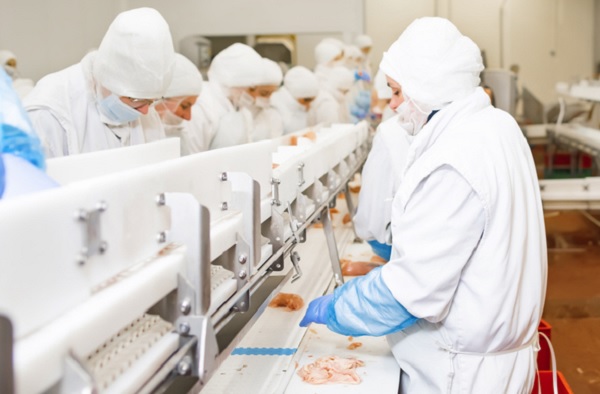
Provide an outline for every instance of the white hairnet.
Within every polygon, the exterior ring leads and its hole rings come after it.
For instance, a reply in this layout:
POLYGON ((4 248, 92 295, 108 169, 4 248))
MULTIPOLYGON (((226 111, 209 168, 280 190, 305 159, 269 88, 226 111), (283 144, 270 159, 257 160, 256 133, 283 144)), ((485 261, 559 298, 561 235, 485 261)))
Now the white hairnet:
POLYGON ((355 42, 356 46, 360 47, 358 48, 372 47, 372 40, 370 36, 366 35, 360 35, 356 37, 355 42))
POLYGON ((289 92, 295 99, 312 97, 316 97, 319 91, 319 83, 317 78, 314 73, 305 67, 301 66, 295 66, 286 73, 284 80, 284 85, 289 92))
POLYGON ((137 98, 158 98, 162 97, 171 81, 175 58, 171 34, 167 23, 158 11, 151 8, 139 8, 120 13, 110 25, 97 51, 94 62, 94 77, 98 83, 116 95, 137 98))
POLYGON ((340 55, 343 54, 343 50, 344 44, 338 40, 331 38, 326 38, 321 41, 315 48, 315 59, 317 64, 327 64, 340 55))
POLYGON ((411 23, 384 54, 380 66, 383 72, 400 84, 404 93, 415 101, 429 106, 434 109, 440 108, 446 104, 466 96, 473 92, 480 82, 479 75, 483 68, 480 50, 472 40, 462 35, 456 27, 448 20, 437 17, 425 17, 417 19, 411 23))
POLYGON ((376 90, 378 99, 392 99, 392 89, 388 86, 386 78, 384 72, 380 69, 377 73, 374 80, 374 86, 376 90))
POLYGON ((275 62, 267 58, 263 58, 262 61, 263 71, 262 75, 257 84, 258 85, 268 85, 279 86, 283 79, 283 74, 280 66, 275 62))
POLYGON ((358 46, 352 45, 348 45, 346 46, 345 47, 344 54, 345 58, 355 60, 353 61, 358 61, 363 60, 365 55, 364 54, 360 49, 358 46))
POLYGON ((202 87, 202 76, 196 65, 183 55, 176 53, 175 56, 175 65, 172 80, 164 96, 169 98, 174 97, 182 97, 197 96, 200 94, 202 87))
POLYGON ((251 47, 247 45, 239 43, 235 43, 218 53, 212 61, 208 73, 209 80, 214 81, 223 86, 228 87, 247 87, 256 86, 262 77, 263 69, 262 57, 251 47))
POLYGON ((0 65, 3 66, 5 65, 7 61, 11 59, 15 59, 16 61, 16 56, 11 51, 5 50, 0 50, 0 65))
POLYGON ((337 66, 333 68, 327 83, 329 87, 339 90, 350 90, 353 86, 355 81, 354 77, 354 73, 347 68, 342 66, 337 66))

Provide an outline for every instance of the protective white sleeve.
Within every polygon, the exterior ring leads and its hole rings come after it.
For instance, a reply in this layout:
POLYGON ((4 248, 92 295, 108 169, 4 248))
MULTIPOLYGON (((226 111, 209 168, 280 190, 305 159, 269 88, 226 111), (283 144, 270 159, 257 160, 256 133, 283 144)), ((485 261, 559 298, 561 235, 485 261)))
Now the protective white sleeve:
POLYGON ((357 210, 353 220, 357 236, 365 240, 376 240, 381 243, 389 243, 389 231, 387 227, 391 220, 391 207, 394 190, 392 161, 389 155, 389 149, 385 146, 385 142, 379 131, 374 138, 369 155, 364 165, 361 178, 362 182, 358 200, 357 210))
POLYGON ((28 111, 28 115, 32 123, 33 129, 38 137, 39 137, 43 147, 46 158, 58 157, 63 156, 68 154, 68 147, 65 129, 51 112, 43 109, 38 109, 36 110, 28 111))
POLYGON ((182 137, 182 155, 192 154, 208 150, 209 146, 209 142, 211 138, 210 133, 210 123, 202 108, 196 105, 192 105, 192 113, 190 121, 184 121, 182 124, 182 137))
POLYGON ((396 299, 414 316, 434 322, 441 321, 448 312, 461 277, 461 272, 469 260, 483 234, 485 223, 485 215, 482 201, 464 178, 450 166, 442 166, 423 180, 410 197, 403 212, 399 198, 394 199, 392 227, 394 252, 392 260, 383 267, 382 272, 383 279, 396 299))

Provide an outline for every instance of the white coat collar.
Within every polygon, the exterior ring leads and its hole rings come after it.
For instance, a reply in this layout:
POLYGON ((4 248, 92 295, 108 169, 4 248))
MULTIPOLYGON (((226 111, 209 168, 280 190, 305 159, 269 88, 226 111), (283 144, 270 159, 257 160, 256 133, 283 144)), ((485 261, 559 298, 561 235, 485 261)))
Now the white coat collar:
POLYGON ((477 88, 475 92, 468 96, 460 100, 455 101, 438 111, 415 137, 409 150, 405 172, 409 169, 416 160, 436 142, 441 135, 448 132, 448 130, 456 127, 466 118, 490 105, 489 98, 482 88, 477 88))

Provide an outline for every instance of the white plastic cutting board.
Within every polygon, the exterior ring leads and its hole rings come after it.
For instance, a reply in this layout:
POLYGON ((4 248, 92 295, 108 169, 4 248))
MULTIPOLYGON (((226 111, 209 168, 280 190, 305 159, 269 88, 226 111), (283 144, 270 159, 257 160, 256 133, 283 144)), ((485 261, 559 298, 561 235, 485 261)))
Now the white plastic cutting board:
POLYGON ((385 337, 365 337, 353 338, 352 342, 361 342, 362 346, 351 351, 347 347, 351 342, 347 337, 332 332, 322 325, 312 324, 298 349, 294 361, 298 362, 298 368, 293 373, 284 394, 303 394, 358 393, 396 394, 398 389, 400 369, 391 352, 385 337), (322 356, 335 355, 341 357, 353 357, 363 361, 365 365, 356 369, 362 381, 358 385, 346 384, 313 385, 303 381, 296 372, 303 366, 313 362, 322 356))

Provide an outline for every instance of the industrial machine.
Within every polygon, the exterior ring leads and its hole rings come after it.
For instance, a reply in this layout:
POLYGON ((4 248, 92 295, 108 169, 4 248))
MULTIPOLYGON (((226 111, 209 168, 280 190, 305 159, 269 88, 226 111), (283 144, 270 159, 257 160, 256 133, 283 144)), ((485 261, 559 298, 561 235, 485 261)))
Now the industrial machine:
MULTIPOLYGON (((546 125, 545 130, 547 141, 548 168, 552 171, 553 157, 556 149, 560 147, 568 149, 571 155, 571 173, 575 172, 575 167, 579 161, 581 152, 588 154, 592 159, 594 171, 600 170, 600 130, 585 124, 571 123, 563 123, 567 110, 566 100, 561 96, 558 119, 556 124, 546 125)), ((541 180, 540 184, 542 197, 545 209, 576 209, 583 210, 600 208, 600 177, 593 176, 591 177, 556 180, 557 179, 541 180)), ((570 85, 564 84, 558 84, 557 89, 560 94, 569 98, 583 100, 594 103, 600 102, 600 85, 584 81, 577 84, 570 85)))
MULTIPOLYGON (((339 261, 340 242, 331 220, 330 206, 340 205, 339 193, 345 191, 347 210, 353 211, 348 185, 368 154, 368 126, 365 122, 354 125, 336 125, 318 130, 315 138, 305 138, 306 130, 272 140, 180 157, 177 140, 167 140, 145 145, 49 160, 49 173, 61 182, 62 187, 0 203, 0 266, 0 392, 33 393, 99 392, 104 393, 204 391, 211 379, 252 329, 273 325, 261 318, 269 301, 282 287, 302 286, 317 296, 343 281, 339 261), (302 250, 321 253, 319 261, 301 262, 302 250), (311 228, 312 223, 321 221, 323 228, 311 228)), ((343 230, 344 245, 351 244, 354 239, 351 224, 343 230)), ((307 329, 283 337, 301 339, 307 329)))

